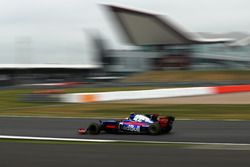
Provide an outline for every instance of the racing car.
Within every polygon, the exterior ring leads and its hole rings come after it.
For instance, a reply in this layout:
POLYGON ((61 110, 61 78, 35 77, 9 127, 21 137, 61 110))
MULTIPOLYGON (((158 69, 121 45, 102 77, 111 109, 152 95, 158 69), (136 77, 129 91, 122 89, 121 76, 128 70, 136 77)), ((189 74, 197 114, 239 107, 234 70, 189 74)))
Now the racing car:
POLYGON ((141 115, 143 114, 138 114, 133 116, 133 118, 130 117, 126 119, 120 120, 99 120, 99 122, 98 123, 94 122, 90 124, 86 130, 84 128, 80 128, 78 131, 79 134, 84 134, 86 133, 94 135, 100 134, 101 132, 112 133, 118 133, 147 134, 156 135, 165 133, 169 133, 172 130, 175 117, 171 116, 163 116, 156 114, 149 114, 141 115))

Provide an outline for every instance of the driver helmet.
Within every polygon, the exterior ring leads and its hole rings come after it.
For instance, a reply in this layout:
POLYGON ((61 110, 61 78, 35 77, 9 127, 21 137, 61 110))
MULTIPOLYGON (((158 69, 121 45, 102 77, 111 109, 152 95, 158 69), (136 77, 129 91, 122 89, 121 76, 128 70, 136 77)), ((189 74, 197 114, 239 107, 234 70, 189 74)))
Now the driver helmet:
POLYGON ((135 115, 135 113, 130 113, 129 119, 134 119, 135 115))

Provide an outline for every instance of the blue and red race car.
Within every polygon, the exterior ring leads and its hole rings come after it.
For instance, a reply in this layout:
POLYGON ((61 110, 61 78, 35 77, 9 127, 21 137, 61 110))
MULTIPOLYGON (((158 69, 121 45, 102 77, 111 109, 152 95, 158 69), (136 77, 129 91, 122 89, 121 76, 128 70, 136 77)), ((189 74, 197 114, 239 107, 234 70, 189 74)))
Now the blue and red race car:
POLYGON ((143 134, 147 134, 156 135, 165 133, 169 133, 172 129, 173 127, 173 123, 175 119, 173 116, 161 116, 157 114, 147 114, 143 115, 139 114, 133 114, 131 119, 131 114, 128 119, 120 120, 104 120, 106 121, 99 120, 99 123, 91 123, 87 129, 80 128, 78 131, 79 134, 84 134, 86 133, 95 135, 101 133, 101 132, 112 133, 122 133, 143 134))

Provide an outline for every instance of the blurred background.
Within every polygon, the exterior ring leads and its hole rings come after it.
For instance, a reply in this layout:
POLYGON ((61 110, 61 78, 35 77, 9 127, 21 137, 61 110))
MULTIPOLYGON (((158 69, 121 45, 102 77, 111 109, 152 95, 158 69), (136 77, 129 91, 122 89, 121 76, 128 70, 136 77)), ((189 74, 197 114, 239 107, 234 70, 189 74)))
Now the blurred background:
POLYGON ((49 82, 69 82, 84 81, 92 79, 99 80, 111 80, 137 73, 159 70, 165 71, 174 70, 248 70, 250 61, 249 54, 249 23, 249 2, 245 0, 235 1, 186 1, 149 1, 145 2, 127 1, 102 1, 98 0, 88 1, 75 0, 71 1, 39 1, 35 2, 27 0, 21 2, 12 0, 7 2, 1 2, 0 32, 1 36, 0 43, 0 85, 10 85, 49 82))

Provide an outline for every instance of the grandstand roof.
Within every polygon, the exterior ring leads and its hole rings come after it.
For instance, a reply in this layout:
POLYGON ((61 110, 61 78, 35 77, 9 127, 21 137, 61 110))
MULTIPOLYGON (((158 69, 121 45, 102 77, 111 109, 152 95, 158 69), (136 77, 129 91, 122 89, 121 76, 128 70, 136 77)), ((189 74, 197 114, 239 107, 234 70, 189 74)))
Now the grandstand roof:
POLYGON ((115 17, 119 26, 123 31, 126 37, 128 42, 135 45, 165 45, 176 45, 199 44, 222 43, 228 42, 232 42, 232 39, 222 38, 210 39, 206 39, 199 36, 195 34, 190 33, 184 30, 182 27, 178 26, 168 19, 159 15, 148 12, 131 9, 117 6, 107 5, 107 7, 115 17))

